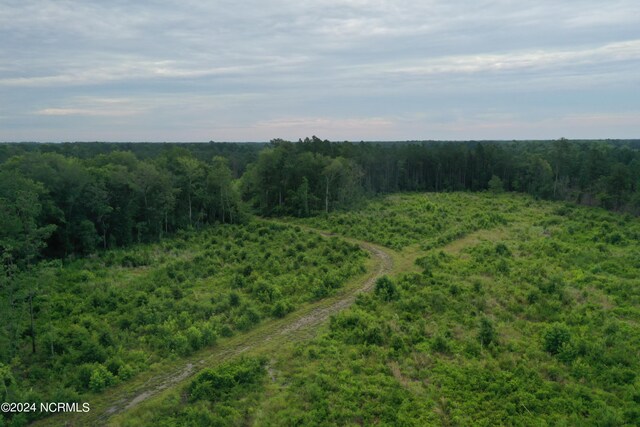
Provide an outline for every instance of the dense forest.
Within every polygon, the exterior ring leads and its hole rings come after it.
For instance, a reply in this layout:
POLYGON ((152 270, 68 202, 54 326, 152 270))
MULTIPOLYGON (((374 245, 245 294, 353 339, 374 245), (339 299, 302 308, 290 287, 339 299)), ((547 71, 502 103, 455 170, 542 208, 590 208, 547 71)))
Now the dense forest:
POLYGON ((282 211, 299 216, 308 212, 307 206, 316 211, 348 207, 358 193, 366 195, 404 191, 480 191, 490 189, 523 192, 542 198, 573 201, 582 204, 603 206, 608 209, 639 212, 640 206, 637 189, 640 178, 640 151, 637 142, 618 143, 569 141, 565 139, 546 142, 437 142, 390 144, 372 144, 332 143, 314 137, 294 144, 280 140, 272 141, 272 148, 261 152, 256 163, 248 168, 245 181, 246 193, 263 214, 277 214, 282 211))
POLYGON ((149 242, 180 229, 198 228, 205 224, 240 222, 246 212, 243 201, 258 214, 304 216, 352 207, 367 196, 402 191, 517 191, 546 199, 563 200, 636 214, 640 213, 640 144, 636 141, 609 141, 473 142, 335 143, 314 136, 294 143, 275 139, 269 144, 109 144, 103 143, 49 144, 0 144, 0 195, 2 210, 0 214, 0 247, 5 268, 15 263, 24 265, 39 257, 63 257, 73 254, 89 254, 99 248, 121 247, 136 242, 149 242))
MULTIPOLYGON (((512 385, 529 393, 508 410, 497 404, 492 413, 473 407, 488 423, 513 423, 527 411, 542 408, 546 398, 570 399, 578 392, 601 405, 593 420, 635 422, 636 380, 630 346, 637 341, 635 281, 640 203, 640 141, 500 141, 369 143, 331 142, 314 137, 292 142, 277 139, 268 144, 115 144, 97 143, 53 144, 0 144, 0 301, 3 322, 0 331, 0 398, 72 400, 113 387, 210 346, 336 294, 349 281, 365 273, 369 260, 356 244, 315 234, 318 229, 381 245, 406 260, 418 254, 413 275, 389 277, 376 286, 375 296, 360 298, 356 308, 333 319, 328 335, 308 347, 289 349, 300 364, 282 378, 295 385, 286 399, 297 405, 291 414, 301 422, 371 422, 391 416, 394 401, 435 395, 432 389, 410 385, 434 365, 446 372, 454 354, 473 361, 455 368, 463 380, 472 365, 490 365, 492 373, 511 382, 514 354, 531 356, 546 372, 525 370, 531 383, 512 385), (326 391, 336 387, 329 378, 303 383, 307 359, 334 379, 338 374, 329 354, 367 354, 387 406, 364 412, 353 408, 341 418, 328 418, 316 404, 333 405, 326 391), (498 230, 490 244, 474 241, 461 253, 437 252, 482 230, 498 230), (610 330, 633 339, 616 353, 605 336, 610 330), (437 361, 410 362, 416 344, 437 361), (560 378, 577 389, 559 391, 547 382, 560 378), (528 347, 520 337, 538 335, 543 347, 528 347), (439 317, 425 326, 417 314, 426 310, 439 317), (588 328, 594 329, 600 347, 588 347, 588 328), (587 393, 576 384, 584 380, 596 387, 596 395, 587 393), (615 306, 615 320, 604 322, 602 312, 615 306), (418 395, 389 386, 394 378, 418 395), (310 406, 321 413, 311 420, 302 408, 310 406), (566 367, 578 373, 569 378, 560 374, 566 367), (546 397, 533 393, 537 386, 545 387, 546 397), (473 320, 455 317, 472 310, 473 320), (521 288, 514 294, 507 288, 514 283, 521 288), (432 192, 424 201, 417 193, 432 192), (463 326, 478 332, 461 333, 463 326), (508 327, 513 319, 524 323, 508 327)), ((212 403, 224 398, 231 415, 217 414, 227 422, 237 422, 248 409, 230 401, 237 394, 278 414, 283 404, 260 396, 267 362, 259 358, 236 361, 200 375, 185 393, 197 404, 191 415, 205 417, 212 403), (223 375, 230 384, 247 383, 219 397, 206 383, 223 375)), ((433 400, 443 415, 437 420, 415 408, 405 417, 445 423, 468 423, 464 408, 433 400)), ((458 386, 443 376, 439 384, 448 402, 464 401, 458 386)), ((576 411, 561 408, 547 414, 549 423, 577 421, 576 411)), ((351 394, 371 380, 350 362, 339 369, 353 369, 351 394)), ((13 417, 10 425, 23 425, 31 416, 13 417)))

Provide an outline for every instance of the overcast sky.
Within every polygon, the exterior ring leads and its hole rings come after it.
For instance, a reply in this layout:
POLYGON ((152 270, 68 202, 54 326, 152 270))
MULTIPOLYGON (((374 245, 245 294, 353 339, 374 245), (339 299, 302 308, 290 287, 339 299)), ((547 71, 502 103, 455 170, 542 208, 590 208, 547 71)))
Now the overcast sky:
POLYGON ((367 0, 130 1, 0 0, 0 141, 266 141, 277 137, 294 140, 313 135, 333 140, 621 138, 640 138, 640 0, 401 1, 367 0))

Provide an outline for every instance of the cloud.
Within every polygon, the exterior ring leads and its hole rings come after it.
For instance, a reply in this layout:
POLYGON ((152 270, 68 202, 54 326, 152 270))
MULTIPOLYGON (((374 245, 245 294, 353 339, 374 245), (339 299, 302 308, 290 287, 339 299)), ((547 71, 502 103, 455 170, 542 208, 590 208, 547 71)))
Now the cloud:
POLYGON ((105 117, 114 116, 123 116, 132 115, 129 112, 120 110, 114 111, 108 111, 97 109, 64 108, 49 108, 37 111, 35 114, 39 115, 56 116, 107 116, 105 117))
MULTIPOLYGON (((484 113, 515 114, 521 127, 529 123, 554 127, 543 119, 551 114, 567 116, 574 114, 617 114, 638 104, 632 92, 640 85, 640 38, 640 2, 630 0, 512 1, 483 0, 459 2, 439 0, 311 0, 229 1, 204 2, 195 0, 130 1, 0 0, 0 113, 3 118, 0 141, 31 133, 59 135, 102 133, 88 139, 107 139, 116 120, 123 131, 161 141, 172 135, 180 140, 211 139, 216 132, 231 140, 268 139, 277 131, 303 137, 316 131, 342 139, 381 134, 385 139, 406 138, 412 128, 418 138, 425 130, 418 125, 402 127, 399 123, 412 117, 434 117, 453 135, 462 136, 445 118, 460 117, 460 123, 472 123, 484 113), (122 100, 120 104, 99 101, 122 100)), ((596 121, 603 131, 617 132, 611 121, 596 121)), ((637 137, 638 129, 625 125, 627 135, 637 137)), ((471 138, 478 127, 463 127, 471 138)), ((503 130, 515 134, 515 127, 503 130)))
POLYGON ((140 115, 150 110, 149 105, 143 105, 139 102, 135 100, 123 98, 105 98, 79 97, 70 101, 67 106, 61 107, 53 107, 43 108, 34 112, 33 115, 48 116, 74 116, 97 117, 127 117, 140 115))
POLYGON ((197 64, 192 66, 174 61, 139 61, 124 59, 113 64, 97 64, 92 67, 81 67, 71 70, 65 70, 64 74, 40 76, 4 78, 0 80, 0 86, 27 86, 38 87, 55 86, 94 85, 112 82, 117 82, 147 79, 194 79, 206 77, 227 76, 242 76, 251 72, 255 73, 279 67, 284 67, 304 60, 299 58, 286 60, 281 60, 277 58, 258 58, 259 63, 248 65, 240 65, 213 67, 201 67, 197 64))
POLYGON ((423 60, 411 65, 384 64, 385 72, 402 74, 419 75, 458 73, 468 74, 472 73, 516 71, 521 70, 529 71, 569 66, 574 67, 620 61, 640 60, 640 40, 632 40, 622 42, 573 50, 552 50, 520 51, 497 54, 489 54, 483 53, 475 55, 453 56, 423 60))

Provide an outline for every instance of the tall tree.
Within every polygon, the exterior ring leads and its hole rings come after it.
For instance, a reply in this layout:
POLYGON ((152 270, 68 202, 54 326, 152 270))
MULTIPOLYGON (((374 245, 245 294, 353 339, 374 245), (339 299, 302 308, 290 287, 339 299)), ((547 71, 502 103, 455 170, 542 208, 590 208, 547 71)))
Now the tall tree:
POLYGON ((207 170, 206 186, 205 193, 205 205, 209 215, 210 221, 219 220, 224 223, 237 221, 238 217, 238 211, 239 197, 233 185, 232 173, 229 167, 227 159, 219 156, 215 156, 207 170))
POLYGON ((205 174, 205 168, 202 162, 190 156, 182 156, 177 159, 178 179, 180 183, 181 192, 186 198, 188 210, 188 221, 189 227, 193 227, 193 217, 194 207, 200 200, 201 192, 203 185, 205 174))
MULTIPOLYGON (((0 291, 6 292, 7 298, 6 317, 3 322, 7 330, 7 334, 10 338, 11 354, 14 354, 17 347, 18 331, 16 313, 18 305, 18 294, 20 290, 15 281, 16 274, 21 270, 29 268, 31 263, 40 256, 40 251, 45 245, 46 240, 55 229, 54 225, 39 226, 39 221, 42 209, 40 198, 44 192, 42 185, 24 177, 15 170, 0 170, 0 291)), ((29 332, 31 337, 32 351, 36 352, 36 340, 33 305, 34 291, 31 284, 27 297, 29 304, 30 325, 29 332)))

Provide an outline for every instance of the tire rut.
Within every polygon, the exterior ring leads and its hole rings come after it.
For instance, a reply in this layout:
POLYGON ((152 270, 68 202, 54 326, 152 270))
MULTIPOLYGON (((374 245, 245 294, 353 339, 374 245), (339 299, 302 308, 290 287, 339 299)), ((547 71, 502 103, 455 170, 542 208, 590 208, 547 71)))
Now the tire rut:
MULTIPOLYGON (((321 301, 307 313, 291 322, 280 325, 260 336, 256 337, 261 331, 250 331, 243 335, 244 339, 227 347, 223 344, 218 348, 213 348, 211 354, 200 360, 189 362, 170 372, 152 377, 135 390, 115 399, 113 403, 99 415, 91 420, 79 418, 71 422, 67 422, 62 425, 71 426, 94 425, 106 425, 111 417, 130 409, 187 379, 205 367, 212 365, 211 360, 215 358, 217 362, 221 362, 266 344, 274 338, 290 336, 294 341, 299 331, 307 331, 318 327, 332 315, 350 306, 355 300, 358 294, 370 291, 379 277, 391 271, 393 264, 391 256, 381 248, 367 242, 347 239, 356 243, 362 248, 374 256, 378 261, 374 272, 359 286, 344 294, 343 297, 327 305, 321 301)), ((335 234, 304 227, 325 236, 335 236, 335 234)))

